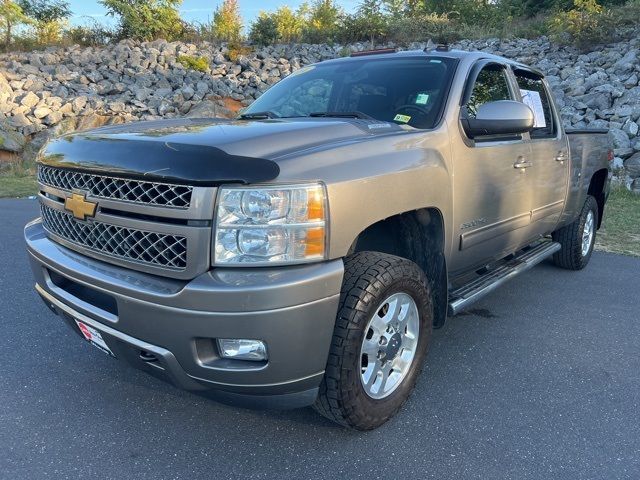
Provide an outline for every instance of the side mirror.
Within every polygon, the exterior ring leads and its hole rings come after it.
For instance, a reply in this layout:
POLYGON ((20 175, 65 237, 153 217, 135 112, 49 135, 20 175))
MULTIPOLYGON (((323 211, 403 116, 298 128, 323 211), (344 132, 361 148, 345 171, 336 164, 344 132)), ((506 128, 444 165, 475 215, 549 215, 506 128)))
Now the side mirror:
POLYGON ((470 138, 474 138, 478 136, 484 136, 526 133, 533 129, 534 123, 534 115, 531 109, 523 103, 509 100, 503 100, 485 103, 478 108, 475 118, 471 117, 465 107, 461 119, 462 125, 466 133, 470 138))

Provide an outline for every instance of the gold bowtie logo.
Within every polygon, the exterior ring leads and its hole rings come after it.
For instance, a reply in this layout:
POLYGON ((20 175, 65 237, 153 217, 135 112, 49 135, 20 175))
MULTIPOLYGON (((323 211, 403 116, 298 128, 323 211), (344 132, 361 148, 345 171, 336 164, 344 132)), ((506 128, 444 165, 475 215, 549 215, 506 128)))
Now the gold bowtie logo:
POLYGON ((84 195, 73 193, 71 197, 67 197, 65 201, 65 209, 73 213, 74 217, 81 220, 85 220, 89 217, 94 217, 97 205, 98 204, 86 200, 84 195))

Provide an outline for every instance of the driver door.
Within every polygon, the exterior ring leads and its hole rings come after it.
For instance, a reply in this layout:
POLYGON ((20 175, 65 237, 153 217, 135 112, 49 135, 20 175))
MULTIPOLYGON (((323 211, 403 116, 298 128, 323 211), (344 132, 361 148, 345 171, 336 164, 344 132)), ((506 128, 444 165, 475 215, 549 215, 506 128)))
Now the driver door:
MULTIPOLYGON (((517 165, 526 164, 531 154, 528 134, 468 138, 460 124, 459 133, 454 130, 451 136, 453 149, 454 221, 455 236, 449 271, 454 273, 481 267, 493 260, 504 257, 526 244, 530 236, 531 182, 526 167, 518 169, 517 165)), ((461 115, 473 115, 482 104, 494 101, 519 99, 515 93, 515 86, 505 65, 492 61, 485 60, 478 63, 471 71, 461 104, 461 115)))

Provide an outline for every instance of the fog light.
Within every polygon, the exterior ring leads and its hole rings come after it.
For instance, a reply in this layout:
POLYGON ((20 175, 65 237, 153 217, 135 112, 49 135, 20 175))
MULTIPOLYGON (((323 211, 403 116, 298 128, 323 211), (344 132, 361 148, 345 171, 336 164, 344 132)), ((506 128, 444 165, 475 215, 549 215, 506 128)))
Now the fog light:
POLYGON ((267 360, 266 346, 264 342, 258 340, 240 339, 218 339, 217 341, 221 357, 230 359, 256 361, 263 361, 267 360))

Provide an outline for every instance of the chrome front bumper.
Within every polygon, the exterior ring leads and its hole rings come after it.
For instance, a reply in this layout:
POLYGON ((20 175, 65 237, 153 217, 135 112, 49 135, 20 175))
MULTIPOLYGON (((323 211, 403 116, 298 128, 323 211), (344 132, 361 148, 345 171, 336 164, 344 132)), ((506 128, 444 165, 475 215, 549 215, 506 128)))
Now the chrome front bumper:
POLYGON ((38 220, 25 227, 25 237, 38 292, 50 309, 64 318, 73 329, 79 333, 74 320, 80 320, 99 330, 116 356, 132 365, 185 389, 211 391, 224 400, 253 403, 268 407, 296 407, 313 403, 323 375, 334 326, 343 274, 343 262, 339 260, 304 266, 270 268, 214 269, 188 281, 164 278, 111 265, 76 253, 50 240, 38 220), (269 361, 259 363, 223 359, 217 354, 216 338, 246 338, 264 340, 267 345, 269 361))

